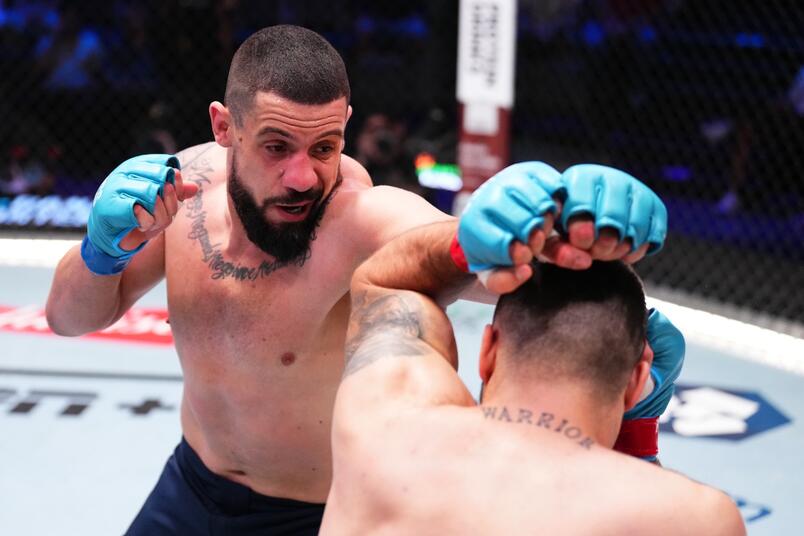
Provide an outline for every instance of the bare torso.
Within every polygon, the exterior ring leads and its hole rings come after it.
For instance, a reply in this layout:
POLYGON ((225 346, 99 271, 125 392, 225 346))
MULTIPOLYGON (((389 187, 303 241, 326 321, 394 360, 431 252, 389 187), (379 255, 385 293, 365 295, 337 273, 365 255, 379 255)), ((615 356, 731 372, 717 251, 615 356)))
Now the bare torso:
POLYGON ((321 535, 372 534, 382 535, 505 534, 619 535, 624 534, 686 534, 682 518, 675 526, 668 523, 682 514, 667 506, 683 493, 695 493, 700 486, 680 476, 598 446, 583 446, 583 437, 572 438, 545 428, 517 422, 490 422, 477 407, 442 406, 399 409, 370 424, 354 424, 354 434, 336 424, 341 436, 334 442, 335 476, 321 531, 321 535), (650 518, 656 525, 645 524, 650 518))
POLYGON ((235 258, 227 249, 230 239, 225 179, 226 149, 209 143, 199 155, 191 155, 183 165, 183 178, 198 183, 202 190, 186 202, 165 234, 165 263, 170 321, 184 374, 184 391, 181 415, 183 434, 211 470, 264 494, 314 502, 325 501, 331 478, 330 431, 333 401, 343 367, 343 347, 349 311, 348 291, 351 274, 364 255, 359 244, 361 238, 345 215, 351 198, 367 186, 356 183, 344 169, 344 181, 328 207, 312 245, 310 258, 301 266, 276 267, 257 256, 235 258))

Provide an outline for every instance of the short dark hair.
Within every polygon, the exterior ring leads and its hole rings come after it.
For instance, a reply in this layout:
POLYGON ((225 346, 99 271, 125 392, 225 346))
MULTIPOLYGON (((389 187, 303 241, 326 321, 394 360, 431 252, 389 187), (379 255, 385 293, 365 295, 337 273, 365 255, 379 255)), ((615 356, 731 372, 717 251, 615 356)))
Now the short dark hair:
POLYGON ((501 349, 511 364, 532 367, 534 372, 543 376, 579 378, 587 381, 601 396, 611 398, 621 393, 627 383, 630 372, 641 356, 644 345, 647 318, 644 291, 640 279, 630 267, 620 262, 603 262, 595 261, 589 269, 579 271, 564 269, 551 264, 534 264, 534 276, 514 292, 501 297, 496 308, 494 323, 499 328, 501 349))
POLYGON ((301 104, 326 104, 344 96, 348 104, 350 97, 350 88, 345 66, 342 58, 329 42, 317 33, 302 27, 290 25, 276 25, 259 30, 244 41, 235 53, 230 66, 225 95, 225 104, 230 110, 237 124, 242 125, 242 117, 250 108, 257 92, 274 92, 282 97, 301 104))

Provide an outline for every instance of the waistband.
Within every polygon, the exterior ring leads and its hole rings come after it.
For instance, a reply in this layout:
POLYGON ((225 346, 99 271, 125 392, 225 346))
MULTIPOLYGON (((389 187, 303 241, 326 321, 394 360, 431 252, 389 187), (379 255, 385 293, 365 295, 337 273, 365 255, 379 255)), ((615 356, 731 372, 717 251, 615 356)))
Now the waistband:
POLYGON ((312 503, 285 498, 275 497, 260 494, 245 486, 214 473, 206 466, 183 436, 181 441, 174 451, 174 456, 184 477, 205 505, 211 512, 227 515, 240 515, 252 513, 277 513, 310 509, 315 510, 323 510, 324 503, 312 503))

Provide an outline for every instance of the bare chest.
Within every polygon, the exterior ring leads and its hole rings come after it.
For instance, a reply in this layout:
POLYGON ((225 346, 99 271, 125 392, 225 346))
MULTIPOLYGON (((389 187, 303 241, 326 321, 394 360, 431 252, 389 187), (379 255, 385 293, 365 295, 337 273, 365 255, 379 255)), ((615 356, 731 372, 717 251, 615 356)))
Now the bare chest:
POLYGON ((222 208, 207 201, 208 205, 187 203, 166 235, 166 271, 170 320, 178 352, 184 364, 201 359, 206 363, 230 366, 234 363, 246 368, 251 364, 263 367, 267 363, 286 365, 299 359, 307 359, 342 348, 349 313, 348 290, 352 271, 356 262, 338 238, 337 229, 321 228, 312 242, 308 257, 295 265, 283 265, 271 260, 234 258, 226 253, 227 234, 213 215, 222 213, 222 208))

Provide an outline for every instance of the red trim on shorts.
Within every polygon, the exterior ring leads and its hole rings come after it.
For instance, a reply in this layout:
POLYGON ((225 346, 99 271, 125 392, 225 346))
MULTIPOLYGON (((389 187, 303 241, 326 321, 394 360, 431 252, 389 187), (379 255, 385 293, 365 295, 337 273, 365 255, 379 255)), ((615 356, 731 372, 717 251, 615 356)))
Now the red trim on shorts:
POLYGON ((458 240, 458 238, 456 234, 451 241, 450 248, 450 255, 452 259, 455 264, 461 271, 465 272, 469 272, 468 262, 467 261, 463 250, 458 240))
POLYGON ((658 417, 648 418, 625 420, 622 423, 620 431, 613 449, 619 452, 637 457, 653 457, 658 455, 658 434, 659 428, 658 417))

